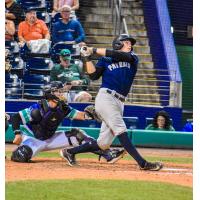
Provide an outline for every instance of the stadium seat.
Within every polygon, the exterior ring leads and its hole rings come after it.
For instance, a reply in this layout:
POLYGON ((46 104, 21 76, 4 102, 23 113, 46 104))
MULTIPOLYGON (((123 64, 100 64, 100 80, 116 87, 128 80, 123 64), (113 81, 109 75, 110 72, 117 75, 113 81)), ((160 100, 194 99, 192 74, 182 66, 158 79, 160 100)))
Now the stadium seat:
POLYGON ((137 129, 138 125, 138 117, 123 117, 125 123, 128 129, 137 129))
POLYGON ((28 60, 27 58, 26 69, 29 70, 30 74, 49 75, 50 75, 50 71, 53 66, 53 63, 51 59, 49 58, 29 58, 28 60))
POLYGON ((9 50, 11 52, 9 53, 15 54, 19 54, 19 49, 20 51, 18 43, 16 42, 18 41, 13 40, 11 41, 5 41, 5 48, 9 50))
POLYGON ((8 89, 9 88, 5 89, 5 98, 8 99, 22 99, 22 90, 23 92, 22 88, 10 88, 8 89))
POLYGON ((41 99, 43 95, 43 90, 44 84, 38 84, 28 83, 24 83, 24 93, 23 97, 26 99, 41 99))
POLYGON ((23 7, 21 8, 26 9, 32 7, 37 8, 46 7, 46 4, 44 0, 18 0, 18 3, 23 7))
POLYGON ((43 90, 39 89, 24 89, 23 99, 24 98, 25 99, 40 100, 43 96, 43 90))
POLYGON ((50 78, 49 76, 40 75, 32 74, 28 73, 30 72, 26 72, 24 76, 23 80, 26 85, 26 83, 35 84, 47 84, 49 82, 50 78))
POLYGON ((24 67, 25 65, 23 60, 19 57, 15 57, 11 59, 9 59, 9 60, 12 67, 11 70, 11 74, 15 74, 18 75, 18 76, 21 80, 23 77, 24 71, 24 67))
POLYGON ((20 80, 17 74, 5 73, 5 82, 6 84, 10 84, 12 87, 15 86, 21 85, 21 78, 20 80))

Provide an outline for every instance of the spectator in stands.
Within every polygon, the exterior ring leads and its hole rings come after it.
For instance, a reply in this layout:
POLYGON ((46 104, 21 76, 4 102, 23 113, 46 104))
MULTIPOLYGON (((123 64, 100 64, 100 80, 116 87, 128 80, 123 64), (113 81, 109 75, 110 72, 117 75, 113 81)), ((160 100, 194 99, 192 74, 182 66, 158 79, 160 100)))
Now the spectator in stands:
POLYGON ((187 132, 193 132, 193 120, 187 120, 186 124, 184 126, 182 131, 187 132))
POLYGON ((79 21, 71 19, 70 18, 71 7, 67 5, 64 5, 60 10, 61 15, 62 19, 57 22, 53 25, 52 36, 53 43, 56 43, 64 41, 71 42, 71 44, 79 44, 84 41, 85 37, 85 34, 83 29, 82 26, 79 21))
POLYGON ((14 40, 15 29, 15 25, 13 21, 11 20, 5 19, 5 40, 8 41, 14 40))
POLYGON ((30 41, 31 40, 45 39, 49 40, 50 38, 49 30, 48 29, 44 21, 42 20, 37 19, 36 12, 34 9, 27 9, 26 12, 25 21, 21 22, 19 25, 18 32, 18 36, 20 44, 20 46, 23 46, 25 43, 30 41))
POLYGON ((148 125, 145 129, 146 130, 154 130, 169 131, 175 131, 175 129, 171 126, 170 117, 168 113, 162 110, 163 111, 160 111, 156 113, 152 123, 148 125))
POLYGON ((54 0, 53 3, 53 8, 55 12, 57 12, 65 5, 66 5, 70 6, 72 11, 74 10, 78 10, 79 8, 79 0, 54 0))
POLYGON ((67 5, 71 7, 71 11, 70 16, 74 18, 72 19, 76 19, 75 13, 76 12, 74 11, 79 9, 79 0, 54 0, 53 3, 53 15, 55 15, 55 13, 59 12, 60 9, 65 5, 67 5))
POLYGON ((5 0, 5 12, 6 10, 5 17, 6 19, 11 20, 15 23, 16 26, 18 26, 18 24, 22 21, 23 21, 24 12, 22 8, 19 3, 18 3, 14 0, 5 0))
POLYGON ((60 64, 56 64, 52 69, 50 73, 50 80, 53 81, 61 81, 64 85, 65 83, 65 88, 67 88, 69 92, 67 95, 68 102, 87 102, 91 101, 92 97, 88 92, 82 90, 87 89, 83 87, 89 84, 89 78, 85 76, 79 66, 71 63, 71 53, 69 49, 62 49, 60 52, 60 64))

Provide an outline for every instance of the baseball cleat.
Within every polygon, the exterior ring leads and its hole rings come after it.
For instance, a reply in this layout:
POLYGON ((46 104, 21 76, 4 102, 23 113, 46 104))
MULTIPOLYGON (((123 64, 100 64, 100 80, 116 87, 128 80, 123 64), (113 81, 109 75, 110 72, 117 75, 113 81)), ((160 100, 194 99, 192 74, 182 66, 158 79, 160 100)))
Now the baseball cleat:
POLYGON ((111 159, 107 160, 107 164, 108 163, 112 164, 116 162, 120 159, 123 158, 124 154, 125 156, 126 151, 124 149, 122 150, 117 150, 119 149, 114 150, 116 149, 112 150, 112 154, 111 159))
POLYGON ((68 149, 64 149, 60 150, 60 153, 61 157, 67 161, 69 166, 75 166, 77 163, 75 157, 75 155, 74 154, 70 154, 67 150, 68 149))
POLYGON ((163 168, 163 164, 160 162, 146 162, 144 166, 145 167, 140 167, 141 170, 158 171, 163 168))

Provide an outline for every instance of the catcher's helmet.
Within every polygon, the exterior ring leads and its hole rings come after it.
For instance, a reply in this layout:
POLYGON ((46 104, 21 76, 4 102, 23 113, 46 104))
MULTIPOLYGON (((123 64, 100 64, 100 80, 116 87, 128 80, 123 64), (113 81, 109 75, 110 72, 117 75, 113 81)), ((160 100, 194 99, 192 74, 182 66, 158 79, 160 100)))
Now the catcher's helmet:
POLYGON ((127 40, 131 41, 132 47, 136 42, 136 40, 131 36, 127 34, 121 34, 115 38, 112 43, 112 46, 114 50, 120 50, 123 46, 122 40, 123 41, 127 40))
POLYGON ((57 96, 56 97, 53 93, 58 90, 63 88, 63 85, 61 81, 53 81, 48 85, 46 85, 43 89, 43 94, 45 99, 50 100, 54 100, 58 101, 60 100, 57 96))

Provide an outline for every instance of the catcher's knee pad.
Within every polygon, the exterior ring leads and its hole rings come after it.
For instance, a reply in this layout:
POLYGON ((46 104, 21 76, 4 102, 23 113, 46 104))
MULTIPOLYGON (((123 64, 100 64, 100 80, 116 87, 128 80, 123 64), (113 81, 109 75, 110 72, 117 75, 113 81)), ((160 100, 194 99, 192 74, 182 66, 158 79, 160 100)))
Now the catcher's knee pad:
POLYGON ((11 160, 17 162, 29 162, 31 158, 33 153, 32 149, 28 146, 26 145, 21 145, 23 146, 19 146, 16 150, 12 152, 11 160))

